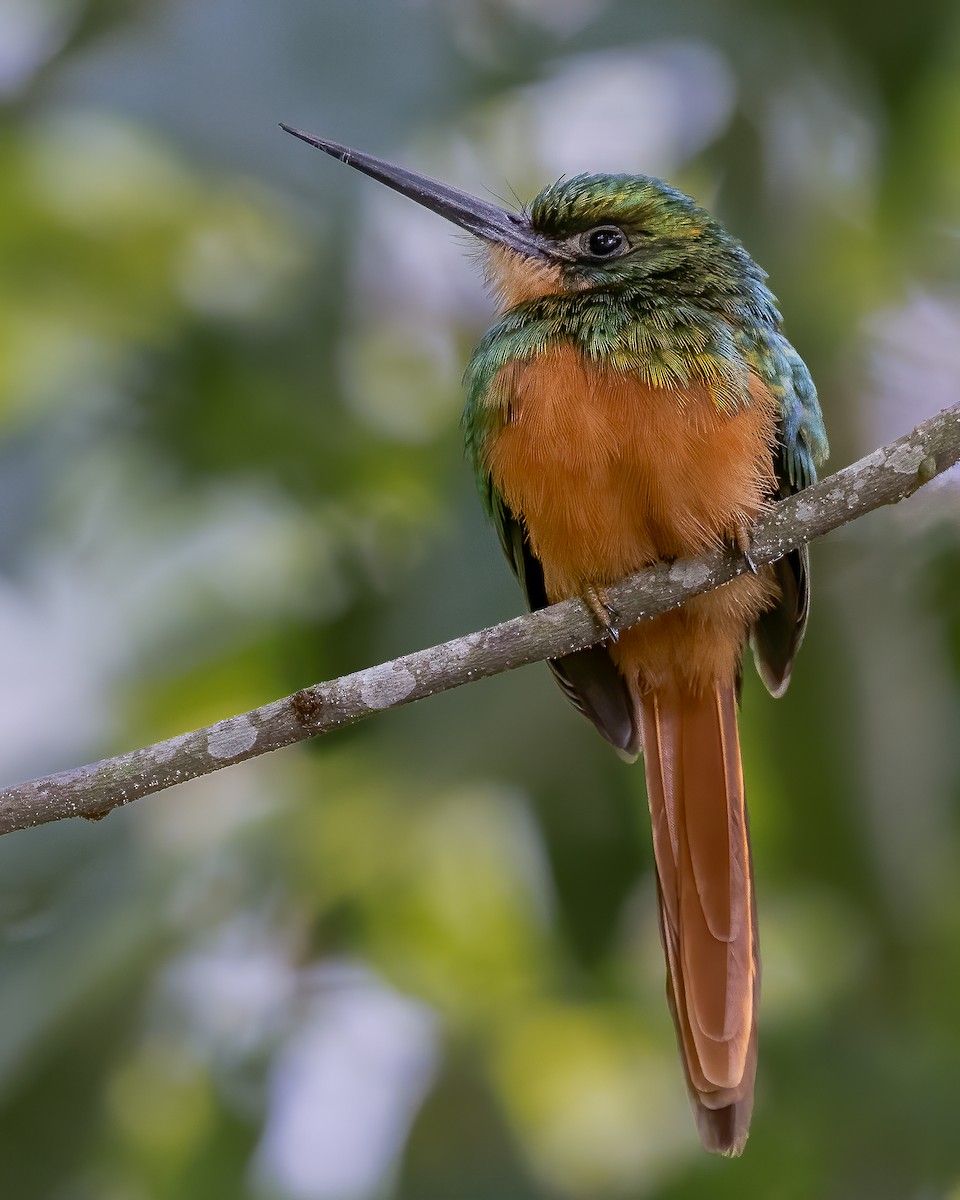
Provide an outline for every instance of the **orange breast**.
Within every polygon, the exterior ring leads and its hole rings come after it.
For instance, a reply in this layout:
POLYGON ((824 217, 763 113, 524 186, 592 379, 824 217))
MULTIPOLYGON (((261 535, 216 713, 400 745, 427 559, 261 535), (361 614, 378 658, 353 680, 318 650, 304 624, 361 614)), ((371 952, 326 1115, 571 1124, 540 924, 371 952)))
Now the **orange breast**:
MULTIPOLYGON (((533 552, 543 565, 547 594, 553 601, 582 593, 587 585, 605 586, 657 560, 693 555, 732 537, 738 526, 749 526, 763 506, 773 484, 771 447, 775 438, 775 401, 757 380, 751 403, 732 413, 719 412, 706 387, 672 393, 587 362, 571 347, 561 347, 528 363, 511 365, 503 382, 512 398, 511 419, 492 445, 488 460, 493 479, 513 512, 524 518, 533 552)), ((748 580, 711 594, 736 613, 722 639, 736 641, 736 656, 748 625, 772 595, 769 583, 748 580)), ((649 638, 640 626, 615 655, 622 658, 632 643, 649 638)), ((664 635, 671 626, 662 618, 652 624, 664 635)), ((683 610, 685 623, 702 604, 683 610)), ((717 608, 718 600, 706 599, 707 613, 717 608)))

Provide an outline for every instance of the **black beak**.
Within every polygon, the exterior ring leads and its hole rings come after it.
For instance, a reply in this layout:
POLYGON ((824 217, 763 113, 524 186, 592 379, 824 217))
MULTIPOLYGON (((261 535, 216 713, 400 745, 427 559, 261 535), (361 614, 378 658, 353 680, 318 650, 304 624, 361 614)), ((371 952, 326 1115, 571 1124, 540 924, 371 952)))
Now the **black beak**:
POLYGON ((539 258, 558 258, 556 246, 548 239, 535 232, 526 218, 498 207, 438 181, 333 142, 317 138, 281 123, 283 130, 391 188, 484 240, 507 247, 525 256, 539 258))

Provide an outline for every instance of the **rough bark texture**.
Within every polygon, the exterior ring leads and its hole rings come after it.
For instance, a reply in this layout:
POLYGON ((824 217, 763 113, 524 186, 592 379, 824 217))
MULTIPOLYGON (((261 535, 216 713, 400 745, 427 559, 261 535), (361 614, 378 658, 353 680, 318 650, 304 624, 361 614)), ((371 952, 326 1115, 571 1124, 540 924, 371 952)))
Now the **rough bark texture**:
MULTIPOLYGON (((92 764, 27 782, 0 792, 0 834, 77 815, 96 820, 117 807, 154 792, 360 720, 368 716, 482 678, 548 658, 558 657, 602 640, 603 634, 585 603, 574 599, 329 682, 319 683, 257 709, 153 745, 92 764)), ((775 561, 791 550, 882 505, 899 502, 960 460, 960 405, 953 406, 920 425, 911 433, 777 505, 755 526, 752 557, 757 565, 775 561)), ((669 610, 694 595, 716 587, 748 569, 742 554, 720 549, 698 559, 660 564, 622 581, 607 593, 623 628, 669 610)))

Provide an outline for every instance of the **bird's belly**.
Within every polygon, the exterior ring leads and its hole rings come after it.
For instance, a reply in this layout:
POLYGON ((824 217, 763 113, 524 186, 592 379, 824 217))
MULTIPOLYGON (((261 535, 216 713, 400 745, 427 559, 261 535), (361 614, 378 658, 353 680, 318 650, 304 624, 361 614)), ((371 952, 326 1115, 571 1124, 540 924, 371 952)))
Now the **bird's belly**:
MULTIPOLYGON (((721 412, 705 387, 681 393, 652 388, 632 377, 603 370, 582 360, 572 349, 561 349, 547 357, 513 368, 511 418, 489 450, 488 461, 494 483, 513 512, 523 520, 532 550, 542 565, 547 596, 552 602, 582 593, 587 586, 605 586, 656 561, 694 555, 731 538, 754 520, 774 488, 772 452, 776 429, 774 400, 757 380, 750 402, 734 412, 721 412)), ((643 690, 679 682, 694 692, 735 679, 744 638, 759 613, 776 599, 776 586, 768 569, 757 576, 745 575, 654 620, 627 630, 609 651, 627 678, 643 690)))
POLYGON ((682 393, 652 388, 634 377, 601 368, 585 361, 573 348, 565 347, 510 369, 511 418, 489 449, 488 460, 493 480, 512 511, 523 519, 533 552, 543 565, 547 595, 554 601, 579 593, 588 585, 603 586, 658 560, 696 554, 731 537, 738 527, 751 524, 773 488, 771 447, 775 428, 773 400, 758 384, 753 401, 734 412, 720 412, 706 388, 694 388, 682 393))

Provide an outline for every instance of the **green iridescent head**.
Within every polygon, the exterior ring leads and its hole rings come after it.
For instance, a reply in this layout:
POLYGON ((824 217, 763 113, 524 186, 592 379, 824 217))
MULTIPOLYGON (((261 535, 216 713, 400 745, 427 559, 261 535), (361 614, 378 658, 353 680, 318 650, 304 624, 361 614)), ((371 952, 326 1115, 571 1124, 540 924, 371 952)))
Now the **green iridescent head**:
POLYGON ((606 221, 630 228, 641 234, 667 233, 679 236, 696 236, 711 219, 690 197, 657 178, 631 174, 581 174, 570 178, 563 178, 543 189, 530 206, 530 217, 533 227, 551 238, 560 239, 599 225, 606 221))
POLYGON ((551 243, 567 287, 619 287, 655 277, 679 285, 686 281, 690 292, 695 293, 709 276, 747 274, 753 282, 763 277, 737 241, 688 196, 655 177, 620 174, 586 174, 558 181, 541 191, 529 209, 531 230, 551 243))

